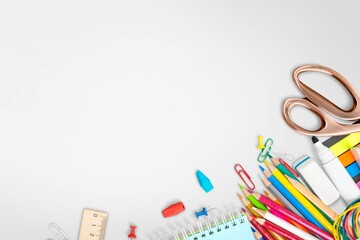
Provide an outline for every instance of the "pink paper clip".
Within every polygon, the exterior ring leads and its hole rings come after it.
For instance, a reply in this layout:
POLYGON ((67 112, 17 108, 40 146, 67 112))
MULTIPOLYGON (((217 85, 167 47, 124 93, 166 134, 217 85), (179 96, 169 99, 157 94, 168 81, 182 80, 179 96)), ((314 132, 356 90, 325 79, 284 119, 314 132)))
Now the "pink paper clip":
POLYGON ((255 189, 255 185, 251 179, 251 177, 250 176, 240 164, 236 164, 234 167, 235 170, 239 176, 245 184, 246 185, 248 189, 253 190, 255 189), (242 176, 244 175, 245 177, 242 176))
POLYGON ((297 177, 298 177, 300 176, 297 171, 292 168, 289 164, 282 159, 280 157, 279 162, 284 165, 284 167, 294 175, 297 177))

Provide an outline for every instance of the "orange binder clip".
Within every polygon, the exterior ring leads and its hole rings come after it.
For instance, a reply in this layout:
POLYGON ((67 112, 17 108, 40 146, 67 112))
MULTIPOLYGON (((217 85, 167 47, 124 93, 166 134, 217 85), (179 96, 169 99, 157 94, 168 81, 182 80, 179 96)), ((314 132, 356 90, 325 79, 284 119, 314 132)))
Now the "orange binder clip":
POLYGON ((240 164, 236 164, 234 167, 235 170, 239 176, 245 184, 246 185, 248 189, 253 190, 255 189, 255 185, 251 179, 250 175, 246 172, 246 171, 240 164))

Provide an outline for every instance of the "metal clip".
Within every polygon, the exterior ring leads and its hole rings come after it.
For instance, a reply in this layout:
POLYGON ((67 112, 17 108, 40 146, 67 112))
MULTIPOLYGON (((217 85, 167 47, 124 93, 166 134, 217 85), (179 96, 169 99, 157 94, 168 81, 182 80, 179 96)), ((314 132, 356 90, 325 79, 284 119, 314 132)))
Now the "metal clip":
POLYGON ((261 150, 258 156, 258 157, 257 161, 261 163, 265 161, 267 157, 273 157, 280 158, 286 160, 290 162, 293 162, 295 158, 291 155, 290 155, 285 152, 280 151, 275 148, 274 148, 273 144, 274 142, 272 138, 268 138, 265 142, 264 148, 262 149, 261 150))
POLYGON ((69 236, 56 224, 54 223, 50 223, 48 227, 50 232, 51 232, 54 237, 58 240, 71 240, 69 236))
POLYGON ((245 184, 250 190, 254 190, 255 189, 255 185, 251 179, 251 177, 250 176, 240 164, 236 164, 234 167, 235 170, 239 176, 245 184))

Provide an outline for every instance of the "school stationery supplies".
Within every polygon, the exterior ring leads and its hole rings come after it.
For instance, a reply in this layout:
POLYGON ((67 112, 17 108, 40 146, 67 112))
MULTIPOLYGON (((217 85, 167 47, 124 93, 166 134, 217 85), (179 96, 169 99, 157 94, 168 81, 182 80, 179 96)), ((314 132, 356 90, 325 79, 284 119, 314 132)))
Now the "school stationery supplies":
POLYGON ((206 193, 207 193, 213 189, 214 188, 209 178, 203 173, 199 170, 198 171, 197 169, 196 174, 199 184, 203 189, 206 193))
POLYGON ((295 169, 301 174, 302 178, 311 189, 326 205, 330 205, 340 198, 340 194, 331 181, 319 165, 313 160, 309 156, 305 156, 294 163, 295 169))
POLYGON ((245 184, 250 190, 254 190, 256 186, 255 185, 253 181, 252 181, 250 176, 240 164, 236 164, 234 167, 234 168, 236 172, 245 184))
POLYGON ((336 240, 351 239, 359 239, 360 235, 359 221, 360 211, 360 198, 349 205, 338 217, 334 222, 333 227, 334 237, 336 240))
POLYGON ((273 236, 263 227, 257 222, 255 217, 251 215, 244 209, 242 209, 248 219, 251 223, 261 234, 266 240, 275 240, 273 236))
MULTIPOLYGON (((238 194, 239 197, 248 211, 253 215, 256 217, 260 217, 260 215, 253 209, 253 205, 244 197, 242 195, 238 194)), ((274 232, 270 231, 267 232, 276 240, 284 240, 281 236, 274 232)))
POLYGON ((271 161, 281 173, 290 177, 296 180, 297 181, 299 181, 295 175, 291 172, 281 163, 280 163, 279 159, 275 158, 271 158, 271 161))
POLYGON ((251 230, 251 227, 249 222, 245 215, 241 213, 236 209, 223 214, 221 216, 207 219, 209 221, 203 221, 197 220, 196 224, 190 225, 185 228, 180 228, 176 230, 174 234, 170 235, 166 235, 161 239, 173 240, 177 240, 181 239, 188 240, 216 240, 220 239, 229 240, 254 240, 254 236, 251 230))
POLYGON ((240 188, 249 201, 256 207, 263 210, 267 210, 266 206, 264 205, 260 202, 244 188, 242 185, 238 184, 240 188))
POLYGON ((56 239, 57 240, 71 240, 67 233, 62 229, 55 223, 50 223, 48 227, 50 232, 51 232, 51 233, 56 239))
POLYGON ((318 155, 318 157, 324 169, 329 177, 336 187, 339 192, 341 196, 345 201, 348 204, 360 197, 360 191, 359 189, 350 176, 344 168, 338 158, 336 158, 334 154, 326 147, 319 141, 317 137, 312 137, 312 141, 318 155))
MULTIPOLYGON (((281 203, 287 208, 296 214, 300 216, 303 216, 291 202, 280 192, 279 191, 267 178, 261 178, 264 183, 264 184, 273 195, 280 200, 281 203)), ((269 174, 271 175, 270 172, 269 174)), ((275 179, 274 181, 276 181, 275 179)))
POLYGON ((79 240, 104 240, 105 232, 108 216, 108 214, 104 212, 93 210, 88 209, 84 209, 83 212, 82 221, 80 231, 79 240))
POLYGON ((208 209, 204 207, 204 209, 203 207, 200 211, 196 212, 195 213, 196 218, 198 218, 202 216, 208 216, 208 212, 213 210, 216 208, 212 208, 208 209))
POLYGON ((281 228, 276 225, 271 223, 271 222, 264 220, 266 219, 256 218, 256 221, 262 226, 267 229, 275 232, 280 235, 286 239, 291 240, 303 240, 290 232, 281 228))
POLYGON ((300 177, 300 176, 296 170, 294 169, 287 163, 282 159, 279 159, 279 162, 284 165, 287 170, 288 168, 288 171, 292 173, 295 177, 300 177))
MULTIPOLYGON (((284 206, 276 197, 269 192, 265 190, 264 191, 265 195, 270 199, 279 205, 284 206)), ((284 216, 281 216, 291 223, 297 227, 303 230, 304 231, 308 231, 305 228, 295 222, 294 222, 290 219, 289 219, 284 216)), ((271 211, 274 215, 274 209, 273 209, 271 211)), ((291 205, 290 202, 289 204, 291 205)), ((269 210, 270 212, 270 209, 269 210)))
POLYGON ((180 213, 185 210, 185 207, 183 203, 181 202, 177 202, 165 208, 162 212, 163 217, 167 218, 168 217, 174 216, 180 213))
POLYGON ((333 116, 342 120, 349 121, 358 120, 360 117, 360 105, 358 105, 360 101, 360 96, 355 89, 344 77, 334 70, 324 66, 318 65, 305 65, 307 66, 302 66, 296 69, 293 74, 293 80, 299 89, 306 98, 290 98, 286 100, 283 105, 282 113, 286 123, 297 132, 307 135, 314 136, 333 136, 349 134, 351 133, 360 131, 360 125, 356 124, 351 125, 339 123, 332 118, 333 116), (305 72, 316 72, 326 74, 337 80, 348 92, 350 94, 353 101, 352 107, 348 110, 343 110, 323 96, 305 84, 299 79, 299 75, 305 72), (291 112, 292 108, 297 106, 305 107, 318 116, 319 117, 321 124, 318 130, 311 130, 305 129, 294 122, 291 116, 291 112), (331 117, 326 114, 326 112, 331 114, 331 117))
POLYGON ((356 147, 352 147, 350 150, 351 153, 353 157, 357 163, 358 166, 360 166, 360 149, 357 145, 356 147))
POLYGON ((289 182, 301 193, 309 200, 315 205, 323 212, 333 220, 338 216, 335 212, 322 201, 316 196, 308 189, 306 187, 299 183, 289 177, 286 176, 289 182))
POLYGON ((265 195, 273 201, 280 205, 284 206, 273 194, 265 190, 264 191, 265 195))
POLYGON ((260 240, 264 240, 264 238, 262 236, 255 228, 251 227, 251 231, 252 230, 255 237, 255 239, 260 240))
POLYGON ((268 138, 265 142, 264 148, 262 148, 258 156, 257 160, 261 163, 267 159, 267 157, 275 157, 284 159, 290 162, 292 162, 294 159, 295 158, 291 155, 279 150, 275 150, 275 148, 273 145, 274 141, 272 140, 274 139, 268 138))
POLYGON ((263 138, 265 137, 261 136, 258 136, 258 144, 257 148, 260 149, 266 148, 265 147, 263 144, 263 138))
POLYGON ((264 174, 268 179, 275 187, 303 216, 309 221, 315 225, 320 228, 325 229, 319 221, 312 215, 310 211, 301 204, 298 199, 294 197, 286 187, 282 185, 282 183, 274 176, 271 173, 260 166, 260 167, 264 174))
POLYGON ((286 178, 282 175, 280 171, 271 165, 269 163, 265 162, 269 169, 275 177, 275 178, 279 180, 284 187, 302 204, 318 221, 327 231, 331 232, 332 230, 332 224, 313 206, 311 202, 304 197, 299 191, 294 188, 286 178))
POLYGON ((137 238, 135 232, 136 226, 132 225, 130 227, 130 232, 128 236, 128 238, 130 238, 132 240, 132 239, 136 239, 137 238))
POLYGON ((278 217, 273 214, 272 213, 263 211, 264 210, 255 209, 262 217, 269 221, 286 230, 290 232, 295 235, 300 237, 300 239, 313 240, 318 240, 318 239, 307 233, 303 231, 291 224, 278 217))
MULTIPOLYGON (((356 162, 356 160, 350 150, 355 147, 359 147, 360 141, 360 132, 356 132, 349 135, 343 136, 337 136, 328 138, 327 140, 323 142, 323 145, 329 149, 340 161, 349 174, 351 175, 353 180, 357 185, 360 189, 360 168, 356 162)), ((356 124, 360 123, 360 121, 357 121, 356 124)))
POLYGON ((269 207, 267 208, 276 208, 278 212, 282 213, 285 216, 304 227, 311 232, 326 240, 333 240, 333 237, 327 232, 320 228, 314 224, 299 216, 294 213, 286 208, 277 204, 268 198, 262 195, 255 193, 254 192, 254 197, 256 198, 263 203, 269 207))
POLYGON ((253 206, 248 199, 247 199, 241 195, 242 194, 237 193, 238 196, 241 201, 248 211, 254 215, 254 216, 259 217, 261 216, 255 211, 254 211, 252 207, 253 207, 253 206))

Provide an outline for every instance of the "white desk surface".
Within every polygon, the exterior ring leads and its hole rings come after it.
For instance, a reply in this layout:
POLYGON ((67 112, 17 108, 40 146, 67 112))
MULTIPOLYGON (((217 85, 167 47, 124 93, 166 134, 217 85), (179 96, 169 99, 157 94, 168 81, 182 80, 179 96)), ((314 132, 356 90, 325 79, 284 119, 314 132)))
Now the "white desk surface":
MULTIPOLYGON (((194 220, 194 211, 205 205, 225 209, 241 205, 236 195, 240 180, 232 168, 235 163, 241 163, 253 177, 259 192, 264 188, 258 178, 257 149, 258 134, 275 139, 275 145, 298 158, 305 154, 315 157, 310 138, 292 131, 285 123, 281 115, 281 104, 286 97, 302 96, 290 77, 294 68, 303 64, 314 63, 329 66, 346 76, 356 88, 360 91, 360 36, 358 2, 303 1, 299 2, 269 1, 256 2, 242 1, 42 1, 0 1, 0 169, 1 239, 29 239, 44 240, 50 237, 48 223, 55 222, 67 232, 73 240, 77 239, 83 207, 103 210, 109 213, 106 240, 127 239, 130 224, 137 224, 138 239, 156 239, 165 232, 169 232, 186 222, 194 220), (164 220, 160 211, 169 204, 179 200, 184 202, 187 211, 175 217, 164 220), (194 174, 197 169, 202 170, 212 181, 215 189, 206 195, 198 185, 194 174)), ((322 80, 316 83, 343 105, 348 103, 342 92, 322 80)), ((297 117, 304 121, 309 117, 300 113, 297 117)), ((339 211, 343 206, 339 202, 335 208, 339 211)))

